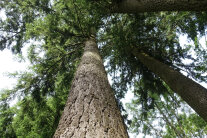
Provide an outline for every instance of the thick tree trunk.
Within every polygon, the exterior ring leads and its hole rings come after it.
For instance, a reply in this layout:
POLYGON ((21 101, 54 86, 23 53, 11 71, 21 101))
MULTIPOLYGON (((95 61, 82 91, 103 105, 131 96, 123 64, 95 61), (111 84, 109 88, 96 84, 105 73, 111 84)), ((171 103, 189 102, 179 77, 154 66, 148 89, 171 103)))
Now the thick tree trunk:
POLYGON ((207 11, 207 0, 122 0, 116 4, 112 10, 112 12, 121 13, 132 13, 145 12, 149 12, 168 11, 207 11))
POLYGON ((133 54, 150 70, 156 74, 158 76, 175 92, 194 109, 206 122, 207 120, 207 89, 190 79, 183 75, 179 72, 174 70, 165 64, 162 63, 153 58, 148 55, 144 53, 135 52, 137 51, 135 49, 133 53, 133 54))
POLYGON ((121 114, 115 100, 114 94, 109 84, 105 70, 94 39, 90 39, 86 41, 84 53, 82 57, 81 62, 76 72, 72 85, 66 106, 63 113, 56 131, 54 138, 128 138, 126 127, 121 116, 121 114))

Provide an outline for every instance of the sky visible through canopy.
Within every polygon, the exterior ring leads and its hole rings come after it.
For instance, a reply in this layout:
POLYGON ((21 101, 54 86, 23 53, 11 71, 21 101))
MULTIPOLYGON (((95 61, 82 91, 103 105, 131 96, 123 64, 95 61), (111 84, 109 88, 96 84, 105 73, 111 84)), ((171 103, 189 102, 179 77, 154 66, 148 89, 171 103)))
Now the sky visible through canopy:
MULTIPOLYGON (((0 90, 3 89, 7 89, 7 88, 11 89, 15 84, 17 80, 16 78, 12 78, 7 75, 9 73, 14 73, 17 71, 23 71, 27 70, 28 66, 29 66, 29 62, 26 60, 22 62, 19 62, 17 56, 18 55, 13 55, 11 51, 7 49, 0 51, 0 86, 0 90)), ((125 104, 130 102, 133 97, 133 94, 129 91, 126 95, 124 100, 123 98, 122 102, 125 104)), ((180 41, 181 45, 188 44, 186 36, 180 36, 180 41)), ((22 50, 24 58, 26 59, 27 53, 27 47, 26 47, 22 50)), ((129 134, 130 136, 130 138, 138 137, 142 137, 145 135, 139 134, 138 136, 132 135, 134 134, 129 134)), ((203 46, 205 45, 205 38, 202 38, 200 41, 203 46)), ((204 83, 200 84, 207 88, 207 84, 204 83)), ((108 77, 110 84, 112 83, 111 80, 110 76, 108 76, 108 77)), ((12 105, 16 102, 14 101, 10 104, 12 105)), ((150 136, 145 137, 148 138, 150 138, 150 136)))
MULTIPOLYGON (((28 61, 22 62, 18 62, 18 60, 16 56, 12 54, 10 50, 6 49, 2 51, 0 51, 0 84, 0 89, 7 88, 11 88, 15 85, 16 79, 14 78, 10 78, 5 74, 12 73, 13 73, 17 71, 24 71, 26 70, 29 63, 28 61)), ((180 41, 181 45, 187 44, 187 38, 184 36, 180 36, 180 41)), ((27 50, 26 46, 23 50, 23 56, 26 57, 27 50)), ((202 45, 205 45, 205 41, 203 37, 200 41, 202 45)), ((207 88, 207 84, 202 83, 201 85, 202 85, 207 88)), ((108 76, 109 78, 110 83, 111 83, 110 76, 108 76)), ((128 97, 127 95, 126 98, 128 97)), ((130 97, 132 97, 131 95, 130 97)))

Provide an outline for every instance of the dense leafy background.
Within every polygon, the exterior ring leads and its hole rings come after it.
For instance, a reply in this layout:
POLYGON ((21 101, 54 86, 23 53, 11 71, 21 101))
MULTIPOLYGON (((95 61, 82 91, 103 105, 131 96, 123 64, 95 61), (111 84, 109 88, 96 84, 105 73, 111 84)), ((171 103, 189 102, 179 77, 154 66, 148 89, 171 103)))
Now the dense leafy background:
POLYGON ((28 58, 31 64, 30 68, 27 72, 16 73, 11 75, 18 78, 18 84, 11 90, 2 90, 0 102, 0 137, 52 137, 56 128, 67 98, 73 77, 83 51, 84 41, 92 35, 96 36, 102 57, 107 63, 106 67, 107 71, 112 77, 113 82, 112 86, 116 94, 116 97, 131 132, 137 133, 141 132, 145 134, 160 137, 203 137, 207 132, 207 124, 188 107, 177 95, 173 93, 163 81, 134 57, 132 53, 133 48, 143 51, 149 55, 162 62, 179 71, 186 72, 189 77, 201 82, 206 82, 207 58, 206 47, 200 46, 199 39, 206 35, 207 12, 167 12, 151 13, 129 14, 109 14, 107 9, 113 2, 74 0, 56 0, 52 1, 46 0, 6 0, 0 2, 1 9, 4 10, 7 18, 0 20, 0 49, 10 48, 15 53, 21 53, 21 48, 26 45, 29 45, 28 58), (127 105, 127 109, 131 112, 127 120, 127 114, 120 101, 125 95, 130 87, 135 96, 132 102, 127 105), (186 34, 189 40, 194 44, 182 46, 179 43, 179 35, 186 34), (16 105, 11 107, 9 103, 14 97, 18 97, 18 101, 16 105))

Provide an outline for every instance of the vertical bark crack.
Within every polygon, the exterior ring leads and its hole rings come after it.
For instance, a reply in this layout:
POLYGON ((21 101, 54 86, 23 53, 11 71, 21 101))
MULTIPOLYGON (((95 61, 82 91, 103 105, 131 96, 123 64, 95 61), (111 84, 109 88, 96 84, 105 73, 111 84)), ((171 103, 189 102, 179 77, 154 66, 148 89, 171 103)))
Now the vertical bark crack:
POLYGON ((117 106, 113 92, 108 82, 107 76, 104 68, 102 60, 99 54, 97 46, 94 40, 91 39, 86 42, 85 46, 85 50, 83 55, 79 66, 77 69, 67 103, 55 134, 53 138, 61 138, 65 137, 76 138, 128 138, 128 136, 125 125, 123 122, 119 109, 117 106))

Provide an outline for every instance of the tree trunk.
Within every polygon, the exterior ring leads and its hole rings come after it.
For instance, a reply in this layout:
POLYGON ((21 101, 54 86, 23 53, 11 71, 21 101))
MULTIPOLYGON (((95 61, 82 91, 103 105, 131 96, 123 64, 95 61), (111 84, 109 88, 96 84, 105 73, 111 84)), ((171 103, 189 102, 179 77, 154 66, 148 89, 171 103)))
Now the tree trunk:
POLYGON ((125 125, 118 107, 116 102, 114 94, 109 84, 102 60, 99 54, 97 45, 94 39, 90 38, 92 39, 87 40, 85 44, 84 54, 83 55, 79 67, 78 67, 73 81, 68 99, 57 129, 55 133, 54 138, 128 138, 128 136, 125 125))
POLYGON ((168 11, 207 11, 207 0, 121 0, 120 2, 116 3, 113 9, 112 8, 112 12, 119 13, 132 13, 145 12, 149 12, 168 11))
POLYGON ((135 52, 133 52, 134 56, 144 64, 147 68, 153 72, 158 76, 175 92, 179 95, 180 95, 182 99, 190 105, 206 122, 207 120, 207 89, 190 79, 183 75, 179 72, 174 70, 165 64, 162 63, 153 58, 148 55, 144 53, 137 52, 136 50, 132 50, 135 52))

